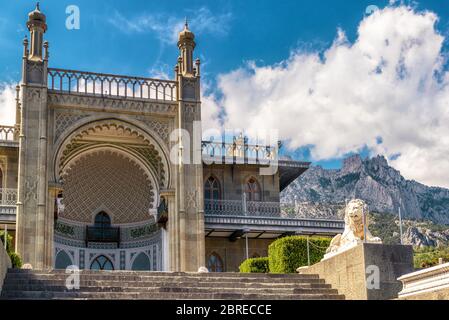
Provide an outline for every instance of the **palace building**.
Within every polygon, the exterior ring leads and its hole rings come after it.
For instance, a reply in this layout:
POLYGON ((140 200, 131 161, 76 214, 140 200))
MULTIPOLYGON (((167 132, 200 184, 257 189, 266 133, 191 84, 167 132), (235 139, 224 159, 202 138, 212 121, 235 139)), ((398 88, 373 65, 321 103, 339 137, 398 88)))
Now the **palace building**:
POLYGON ((241 262, 248 257, 266 256, 269 244, 279 237, 292 234, 315 234, 334 235, 342 231, 344 223, 338 220, 316 220, 300 218, 282 209, 279 193, 308 168, 308 163, 279 158, 277 146, 249 145, 241 135, 230 142, 202 141, 201 130, 200 60, 194 60, 195 38, 187 24, 179 34, 179 58, 174 57, 175 75, 173 80, 166 80, 50 68, 49 44, 44 38, 47 28, 46 17, 38 7, 28 15, 27 27, 31 35, 23 41, 22 78, 17 88, 15 126, 0 126, 0 226, 14 236, 16 252, 35 269, 62 268, 76 264, 80 269, 195 271, 203 265, 211 271, 237 271, 241 262), (270 175, 261 174, 261 170, 275 164, 276 170, 270 175))

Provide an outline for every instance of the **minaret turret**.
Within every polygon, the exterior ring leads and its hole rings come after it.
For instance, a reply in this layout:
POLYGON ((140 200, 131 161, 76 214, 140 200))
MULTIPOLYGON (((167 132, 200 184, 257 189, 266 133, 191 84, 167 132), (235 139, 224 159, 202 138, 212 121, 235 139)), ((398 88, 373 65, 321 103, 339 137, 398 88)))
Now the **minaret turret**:
POLYGON ((178 42, 178 47, 180 50, 180 55, 182 59, 181 70, 178 70, 184 75, 194 75, 194 69, 193 52, 196 45, 194 40, 195 36, 189 29, 187 20, 187 18, 185 22, 184 29, 179 33, 178 42))
POLYGON ((36 61, 43 61, 43 36, 47 29, 46 17, 40 10, 39 6, 39 2, 38 2, 34 11, 30 12, 28 16, 27 27, 30 32, 30 43, 29 60, 36 61))

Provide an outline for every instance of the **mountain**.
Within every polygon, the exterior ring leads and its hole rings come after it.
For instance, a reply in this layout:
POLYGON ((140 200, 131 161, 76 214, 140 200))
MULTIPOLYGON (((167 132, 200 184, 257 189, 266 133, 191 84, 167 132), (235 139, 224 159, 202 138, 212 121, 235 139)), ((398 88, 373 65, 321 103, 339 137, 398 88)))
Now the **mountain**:
POLYGON ((412 180, 407 180, 396 170, 388 165, 387 160, 382 156, 377 156, 373 158, 362 159, 358 154, 344 160, 342 168, 338 170, 330 170, 314 165, 282 192, 281 197, 281 202, 296 203, 297 207, 306 202, 310 203, 333 204, 344 204, 346 200, 357 198, 365 200, 369 206, 369 210, 373 212, 386 213, 397 215, 400 206, 403 219, 416 220, 427 220, 437 224, 449 224, 449 189, 427 186, 412 180))

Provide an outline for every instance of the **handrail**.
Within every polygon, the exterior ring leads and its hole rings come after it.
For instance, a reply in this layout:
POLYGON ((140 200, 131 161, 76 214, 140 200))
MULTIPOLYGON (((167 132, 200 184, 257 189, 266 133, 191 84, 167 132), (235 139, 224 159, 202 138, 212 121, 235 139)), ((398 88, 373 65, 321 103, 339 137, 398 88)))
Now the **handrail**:
POLYGON ((177 101, 177 81, 150 78, 127 76, 71 70, 66 69, 48 68, 48 89, 51 90, 71 93, 99 95, 103 96, 114 97, 134 98, 169 101, 177 101))
POLYGON ((277 218, 298 219, 324 219, 341 220, 343 215, 344 205, 336 204, 329 205, 314 203, 295 203, 255 201, 229 200, 218 200, 205 199, 204 204, 205 215, 232 216, 251 216, 277 218))
POLYGON ((217 142, 209 141, 202 141, 202 154, 214 158, 223 158, 227 157, 238 158, 253 159, 257 161, 260 160, 276 160, 277 156, 277 148, 272 146, 260 145, 257 144, 255 145, 243 143, 242 144, 234 142, 234 143, 217 142))
POLYGON ((0 205, 7 206, 15 206, 17 202, 17 189, 5 188, 0 188, 0 205))

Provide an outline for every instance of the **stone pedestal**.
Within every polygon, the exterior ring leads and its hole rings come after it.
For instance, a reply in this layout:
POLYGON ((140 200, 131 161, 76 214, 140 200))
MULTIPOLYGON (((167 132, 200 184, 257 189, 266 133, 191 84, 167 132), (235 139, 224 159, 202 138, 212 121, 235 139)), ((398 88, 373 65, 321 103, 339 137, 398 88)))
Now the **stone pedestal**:
POLYGON ((402 288, 401 282, 397 280, 398 277, 413 271, 413 251, 412 246, 390 245, 364 243, 320 262, 310 267, 298 270, 302 274, 317 274, 341 294, 345 295, 346 299, 355 300, 384 300, 397 298, 402 288))

